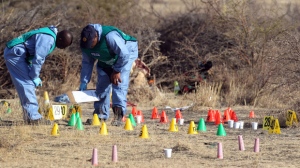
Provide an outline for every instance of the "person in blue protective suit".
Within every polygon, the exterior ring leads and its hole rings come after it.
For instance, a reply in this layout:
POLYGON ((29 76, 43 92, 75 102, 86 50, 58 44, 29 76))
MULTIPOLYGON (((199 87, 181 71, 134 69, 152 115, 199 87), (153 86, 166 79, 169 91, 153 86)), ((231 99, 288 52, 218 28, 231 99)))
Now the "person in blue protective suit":
POLYGON ((35 91, 37 87, 42 87, 42 81, 39 76, 42 67, 47 57, 56 47, 62 49, 63 49, 71 45, 73 40, 73 36, 69 31, 65 30, 58 32, 57 28, 53 26, 49 27, 44 27, 32 30, 17 37, 6 43, 6 47, 4 51, 4 57, 6 65, 11 77, 13 83, 17 91, 23 111, 23 116, 25 123, 32 125, 41 124, 51 124, 49 120, 44 119, 38 111, 39 107, 35 91))
MULTIPOLYGON (((112 106, 114 117, 111 123, 114 126, 122 126, 122 117, 126 114, 127 98, 130 76, 130 72, 133 62, 138 58, 138 43, 136 38, 126 34, 117 28, 116 27, 97 24, 90 24, 82 29, 81 36, 80 45, 82 52, 82 66, 80 80, 81 83, 79 89, 80 91, 87 89, 87 85, 90 81, 95 61, 97 61, 97 76, 96 93, 101 100, 94 102, 94 114, 97 114, 100 120, 106 120, 109 118, 110 108, 110 95, 112 92, 112 106)), ((86 122, 91 124, 91 118, 86 122)))

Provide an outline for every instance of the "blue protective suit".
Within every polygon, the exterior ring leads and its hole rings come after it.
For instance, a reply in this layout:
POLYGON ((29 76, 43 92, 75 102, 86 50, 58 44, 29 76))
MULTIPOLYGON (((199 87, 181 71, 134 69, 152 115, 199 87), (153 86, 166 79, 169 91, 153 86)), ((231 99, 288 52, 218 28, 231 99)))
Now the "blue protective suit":
MULTIPOLYGON (((127 100, 127 93, 129 85, 130 76, 130 72, 133 62, 137 59, 138 55, 138 41, 125 41, 120 35, 117 31, 111 31, 105 36, 106 38, 107 44, 110 48, 111 52, 118 55, 118 58, 116 62, 112 67, 115 71, 120 72, 122 82, 117 85, 111 84, 110 78, 104 70, 97 64, 97 75, 96 94, 99 95, 100 101, 94 102, 95 113, 97 113, 99 118, 104 119, 108 119, 110 111, 110 94, 112 91, 112 105, 113 107, 117 106, 122 108, 123 115, 125 116, 126 112, 127 100)), ((94 65, 96 59, 88 55, 82 51, 82 66, 80 79, 81 83, 85 83, 86 84, 90 82, 91 77, 94 65)), ((91 24, 99 34, 99 38, 98 41, 100 41, 102 30, 102 26, 99 24, 91 24)))
MULTIPOLYGON (((41 33, 33 35, 24 42, 26 46, 27 50, 23 44, 19 44, 11 48, 5 48, 4 53, 4 57, 6 65, 18 94, 23 110, 23 117, 25 121, 32 120, 36 120, 42 118, 41 114, 38 111, 39 107, 35 91, 35 85, 33 79, 39 78, 40 72, 46 58, 49 54, 53 45, 56 43, 54 39, 51 35, 41 33), (26 52, 33 56, 31 66, 26 60, 26 52)), ((50 28, 57 35, 57 28, 52 26, 48 28, 50 28)))

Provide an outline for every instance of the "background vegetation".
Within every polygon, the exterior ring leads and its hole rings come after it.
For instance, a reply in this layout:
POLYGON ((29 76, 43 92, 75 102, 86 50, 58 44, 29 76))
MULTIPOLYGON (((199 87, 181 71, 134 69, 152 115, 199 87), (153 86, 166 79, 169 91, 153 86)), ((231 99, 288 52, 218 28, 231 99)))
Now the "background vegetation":
MULTIPOLYGON (((295 3, 278 3, 278 1, 263 2, 239 0, 215 1, 181 0, 185 5, 181 6, 183 10, 172 8, 170 1, 162 0, 141 1, 135 0, 124 1, 120 0, 74 0, 70 1, 58 0, 23 1, 17 0, 2 0, 1 7, 0 29, 1 33, 0 42, 0 55, 2 55, 7 41, 31 29, 51 25, 58 25, 60 30, 65 29, 71 30, 76 39, 73 45, 65 50, 56 50, 47 60, 40 75, 43 81, 43 87, 40 91, 47 90, 53 96, 64 93, 69 90, 77 90, 79 83, 79 74, 81 66, 81 54, 79 48, 80 31, 87 23, 97 23, 116 26, 125 32, 139 38, 139 57, 150 67, 160 93, 172 91, 174 80, 178 80, 182 85, 187 78, 184 74, 188 72, 195 72, 199 61, 212 60, 214 65, 210 72, 209 79, 200 84, 197 92, 186 96, 198 105, 212 106, 217 107, 222 106, 245 105, 271 108, 297 108, 299 102, 299 58, 300 50, 299 45, 300 17, 299 6, 295 3), (155 8, 158 4, 164 8, 155 8)), ((13 87, 2 56, 0 56, 0 72, 2 76, 0 81, 1 99, 16 98, 13 87)), ((143 91, 148 90, 146 96, 137 91, 128 96, 135 101, 156 101, 149 86, 138 88, 143 91), (142 95, 143 99, 133 98, 142 95)), ((94 88, 96 77, 87 87, 94 88)), ((136 89, 133 83, 131 89, 136 89)))

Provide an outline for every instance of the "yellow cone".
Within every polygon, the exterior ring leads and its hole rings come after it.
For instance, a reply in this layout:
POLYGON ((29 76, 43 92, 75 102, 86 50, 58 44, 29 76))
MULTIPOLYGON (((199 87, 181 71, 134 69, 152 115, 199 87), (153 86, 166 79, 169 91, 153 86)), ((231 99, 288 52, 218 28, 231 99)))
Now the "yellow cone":
POLYGON ((44 91, 44 101, 45 105, 48 105, 49 103, 49 99, 48 92, 46 91, 44 91))
POLYGON ((51 134, 53 136, 58 136, 59 134, 58 124, 56 123, 55 123, 52 129, 51 134))
POLYGON ((52 107, 50 107, 48 111, 48 113, 46 117, 47 118, 49 118, 47 119, 53 121, 54 120, 53 111, 52 107))
POLYGON ((189 127, 188 134, 198 134, 197 130, 195 126, 194 121, 190 121, 190 126, 189 127))
POLYGON ((178 132, 178 127, 176 123, 176 118, 172 118, 169 129, 170 132, 178 132))
POLYGON ((103 120, 102 125, 100 129, 100 134, 103 135, 108 135, 107 127, 105 122, 103 120))
POLYGON ((145 139, 149 138, 147 127, 146 125, 143 125, 140 136, 140 138, 144 138, 145 139))
POLYGON ((126 130, 133 130, 132 124, 131 123, 130 118, 127 118, 126 121, 124 128, 126 130))
POLYGON ((95 126, 100 126, 100 121, 97 114, 94 114, 93 116, 92 125, 95 126))

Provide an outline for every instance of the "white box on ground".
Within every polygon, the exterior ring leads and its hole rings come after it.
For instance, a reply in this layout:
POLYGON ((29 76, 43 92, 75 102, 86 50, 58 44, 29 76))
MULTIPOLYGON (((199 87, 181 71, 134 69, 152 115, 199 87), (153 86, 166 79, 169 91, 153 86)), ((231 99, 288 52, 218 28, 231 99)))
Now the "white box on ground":
POLYGON ((98 101, 100 100, 98 96, 96 95, 96 91, 94 90, 86 90, 82 91, 71 91, 67 92, 67 94, 69 98, 71 103, 76 103, 91 102, 98 101))

